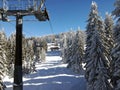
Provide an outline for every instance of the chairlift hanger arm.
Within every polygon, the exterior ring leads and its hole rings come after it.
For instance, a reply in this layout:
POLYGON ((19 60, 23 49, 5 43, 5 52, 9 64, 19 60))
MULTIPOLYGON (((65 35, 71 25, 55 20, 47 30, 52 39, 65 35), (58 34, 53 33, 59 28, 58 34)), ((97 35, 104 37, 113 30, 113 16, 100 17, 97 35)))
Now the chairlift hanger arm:
POLYGON ((6 16, 16 16, 20 15, 23 16, 34 15, 36 18, 37 19, 40 21, 44 21, 49 20, 48 12, 47 12, 45 4, 45 0, 41 0, 40 3, 40 5, 36 7, 39 9, 34 8, 37 6, 34 6, 34 5, 26 9, 18 9, 20 10, 14 9, 9 9, 7 10, 2 7, 1 9, 0 7, 0 13, 3 18, 3 14, 5 19, 6 18, 8 17, 6 16))

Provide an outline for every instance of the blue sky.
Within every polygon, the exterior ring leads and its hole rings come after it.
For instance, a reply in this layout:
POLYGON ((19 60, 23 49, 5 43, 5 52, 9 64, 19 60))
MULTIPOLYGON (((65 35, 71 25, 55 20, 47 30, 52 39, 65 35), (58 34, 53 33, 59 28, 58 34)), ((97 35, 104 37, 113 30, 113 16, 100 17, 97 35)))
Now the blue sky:
MULTIPOLYGON (((50 21, 52 25, 53 29, 54 30, 51 30, 49 21, 44 22, 34 21, 30 21, 28 22, 24 21, 23 24, 23 32, 26 36, 30 37, 31 36, 42 36, 52 34, 56 34, 69 31, 72 27, 73 30, 77 30, 78 26, 79 27, 83 30, 85 30, 86 24, 86 20, 88 19, 88 15, 90 11, 91 2, 94 1, 98 4, 98 8, 100 16, 102 16, 104 19, 105 13, 105 12, 109 12, 109 13, 114 10, 114 4, 115 0, 46 0, 46 6, 48 10, 50 18, 50 21)), ((9 23, 0 21, 0 28, 4 27, 7 35, 8 36, 13 32, 15 32, 15 22, 11 22, 9 23)), ((33 15, 32 17, 24 17, 24 20, 33 19, 35 19, 33 15)))

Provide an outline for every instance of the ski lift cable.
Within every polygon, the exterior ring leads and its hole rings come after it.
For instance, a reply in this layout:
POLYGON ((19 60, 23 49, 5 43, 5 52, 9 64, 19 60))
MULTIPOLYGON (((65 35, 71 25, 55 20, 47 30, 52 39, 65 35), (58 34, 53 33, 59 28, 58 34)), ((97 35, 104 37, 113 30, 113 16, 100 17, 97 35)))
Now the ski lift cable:
POLYGON ((54 34, 53 27, 51 21, 49 19, 48 23, 49 22, 51 32, 53 33, 51 34, 54 34))
MULTIPOLYGON (((52 24, 50 19, 48 20, 50 27, 50 29, 53 35, 54 35, 53 25, 52 24)), ((7 22, 13 26, 16 26, 12 23, 11 22, 16 20, 11 20, 7 22)), ((37 20, 22 20, 25 21, 33 21, 37 22, 37 20)), ((46 10, 46 6, 44 2, 43 5, 45 8, 46 10)), ((42 0, 44 1, 46 0, 42 0)))
MULTIPOLYGON (((51 31, 54 36, 54 32, 52 23, 49 17, 48 23, 49 21, 50 29, 51 31)), ((47 4, 43 3, 46 10, 47 10, 46 5, 47 4)), ((46 0, 44 0, 44 1, 45 1, 46 0)))

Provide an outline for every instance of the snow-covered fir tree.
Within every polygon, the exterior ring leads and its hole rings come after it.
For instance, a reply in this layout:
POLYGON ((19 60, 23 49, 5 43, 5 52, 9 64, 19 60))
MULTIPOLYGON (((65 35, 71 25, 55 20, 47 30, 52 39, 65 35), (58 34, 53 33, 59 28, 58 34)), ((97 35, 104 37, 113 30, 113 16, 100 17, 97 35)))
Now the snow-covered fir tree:
POLYGON ((113 47, 113 23, 114 25, 112 17, 110 14, 106 13, 106 17, 104 22, 105 24, 105 38, 106 36, 105 41, 105 45, 107 48, 109 56, 111 53, 111 51, 113 47))
POLYGON ((114 29, 114 36, 115 42, 113 43, 115 43, 114 47, 112 51, 113 62, 112 63, 114 67, 113 68, 113 73, 112 82, 115 90, 120 90, 120 0, 116 0, 115 5, 114 3, 115 7, 115 8, 113 12, 112 13, 116 18, 117 20, 116 25, 114 29))
POLYGON ((46 52, 45 48, 41 47, 40 50, 40 56, 41 62, 44 62, 46 59, 46 52))
POLYGON ((41 38, 39 42, 40 46, 40 58, 43 63, 46 59, 46 55, 47 47, 47 42, 45 41, 46 40, 41 38))
POLYGON ((27 63, 27 68, 28 66, 29 73, 36 71, 35 62, 34 64, 35 60, 34 55, 35 57, 35 55, 33 47, 33 40, 29 39, 27 39, 27 46, 28 46, 27 50, 27 54, 26 59, 29 61, 25 63, 27 63), (27 58, 27 56, 28 56, 28 57, 27 58), (28 64, 28 62, 29 62, 29 63, 28 64))
POLYGON ((23 72, 24 74, 28 74, 35 71, 34 58, 33 45, 33 41, 28 39, 25 39, 25 44, 24 42, 25 47, 24 45, 25 53, 25 55, 23 63, 24 64, 23 67, 23 72))
POLYGON ((23 70, 23 74, 27 74, 29 72, 28 67, 25 67, 28 65, 26 65, 28 62, 28 59, 26 58, 28 54, 27 49, 28 51, 28 45, 24 35, 22 37, 22 64, 23 70), (27 62, 27 63, 26 63, 26 62, 27 62))
POLYGON ((40 39, 42 38, 38 38, 31 40, 33 39, 28 39, 23 37, 23 48, 22 46, 23 50, 23 55, 24 53, 23 58, 23 68, 24 74, 28 74, 32 72, 36 71, 36 67, 35 66, 36 62, 41 62, 45 61, 45 56, 47 48, 47 43, 43 40, 40 39))
POLYGON ((8 39, 7 46, 7 58, 8 66, 7 64, 8 70, 8 74, 11 78, 12 76, 13 78, 14 68, 15 54, 15 45, 16 47, 15 42, 15 33, 12 33, 8 39))
POLYGON ((62 58, 65 64, 67 61, 67 57, 66 59, 67 53, 67 37, 65 33, 63 36, 63 41, 62 45, 63 43, 62 48, 62 58))
POLYGON ((2 31, 0 31, 0 90, 4 90, 4 85, 2 81, 3 77, 6 75, 8 70, 7 69, 7 61, 6 58, 7 60, 6 52, 7 54, 6 50, 7 40, 5 33, 2 31))
POLYGON ((97 5, 95 2, 92 2, 91 9, 91 13, 90 11, 87 27, 87 32, 86 30, 87 36, 86 44, 85 59, 86 64, 85 66, 86 70, 85 72, 85 76, 87 80, 88 85, 87 88, 89 90, 112 90, 112 87, 109 81, 109 69, 108 71, 109 67, 109 61, 107 57, 106 56, 106 52, 104 44, 104 39, 103 41, 104 37, 104 27, 103 23, 100 18, 98 14, 97 5))
POLYGON ((64 45, 62 53, 63 62, 66 63, 68 63, 71 59, 73 54, 72 49, 72 47, 71 47, 74 39, 72 38, 75 36, 75 32, 71 31, 69 31, 69 32, 65 34, 63 38, 65 39, 63 39, 64 43, 63 42, 64 45))
POLYGON ((64 62, 65 64, 66 62, 67 61, 65 56, 67 55, 67 38, 66 34, 63 34, 62 46, 61 44, 62 48, 62 52, 61 50, 62 56, 62 58, 64 62))
POLYGON ((83 58, 84 50, 84 45, 83 41, 84 41, 82 37, 83 34, 82 31, 77 31, 76 34, 73 39, 74 39, 71 47, 73 54, 72 53, 71 58, 69 62, 68 61, 68 66, 67 67, 72 69, 74 72, 78 73, 82 72, 83 68, 82 67, 83 58))
MULTIPOLYGON (((22 54, 23 66, 23 74, 27 74, 35 71, 35 65, 33 64, 34 62, 34 55, 33 44, 33 40, 30 40, 26 39, 23 35, 22 42, 22 52, 23 56, 22 54)), ((7 59, 8 65, 7 66, 9 70, 8 71, 8 75, 11 77, 13 77, 14 68, 15 54, 15 49, 16 45, 15 40, 16 36, 13 32, 13 35, 12 33, 8 40, 7 49, 7 59)))
POLYGON ((111 52, 114 45, 113 34, 113 27, 114 29, 113 24, 114 24, 113 21, 112 16, 110 14, 106 13, 106 16, 104 21, 105 27, 105 34, 104 43, 106 50, 107 54, 106 52, 107 56, 106 54, 107 58, 109 58, 110 62, 110 69, 109 67, 110 73, 110 77, 112 77, 113 66, 112 62, 113 63, 111 52))

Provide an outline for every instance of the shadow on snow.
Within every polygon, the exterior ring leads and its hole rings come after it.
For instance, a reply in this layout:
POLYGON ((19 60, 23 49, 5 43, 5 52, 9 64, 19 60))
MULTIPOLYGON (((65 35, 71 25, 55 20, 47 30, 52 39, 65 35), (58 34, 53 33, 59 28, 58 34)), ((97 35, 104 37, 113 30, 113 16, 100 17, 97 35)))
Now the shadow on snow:
POLYGON ((47 56, 61 56, 61 51, 57 50, 58 51, 47 51, 46 57, 47 56))
MULTIPOLYGON (((63 61, 59 60, 57 62, 53 60, 53 61, 48 62, 40 64, 40 65, 36 73, 31 74, 26 76, 24 76, 27 80, 24 81, 24 90, 86 90, 86 81, 84 77, 84 75, 80 74, 76 74, 69 69, 67 69, 65 65, 64 66, 60 66, 64 64, 62 62, 63 61)), ((61 52, 59 51, 52 51, 54 52, 49 51, 48 53, 47 51, 47 56, 60 56, 61 52)), ((11 87, 7 87, 9 88, 5 90, 12 90, 12 88, 11 87)), ((7 85, 11 85, 11 83, 7 82, 6 83, 7 85)))

